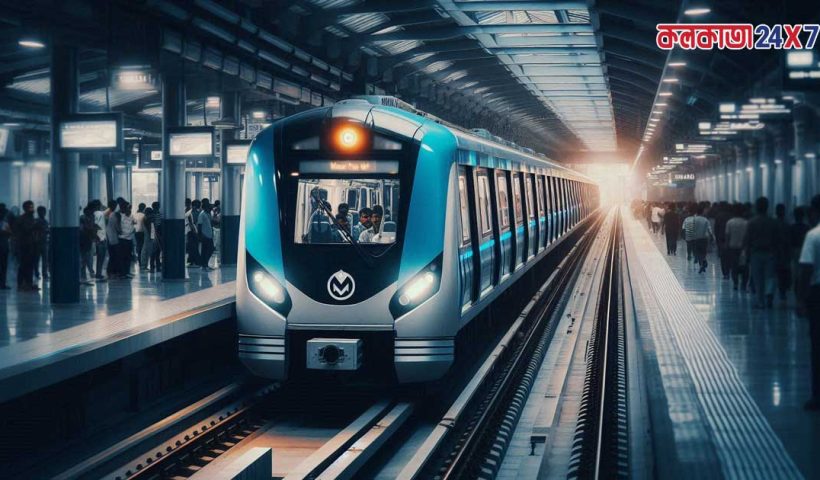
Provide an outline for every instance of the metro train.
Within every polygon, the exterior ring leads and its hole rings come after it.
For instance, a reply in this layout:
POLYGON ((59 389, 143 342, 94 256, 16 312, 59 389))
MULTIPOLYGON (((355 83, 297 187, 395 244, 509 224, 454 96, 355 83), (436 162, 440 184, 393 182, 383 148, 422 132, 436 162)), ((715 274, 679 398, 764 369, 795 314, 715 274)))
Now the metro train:
POLYGON ((258 376, 279 380, 323 370, 353 376, 368 371, 388 372, 398 383, 427 382, 442 378, 455 360, 455 339, 462 329, 599 207, 598 187, 591 179, 484 131, 462 129, 419 111, 393 97, 370 96, 341 101, 332 106, 316 108, 277 121, 257 135, 250 148, 244 178, 239 245, 236 304, 239 359, 258 376))

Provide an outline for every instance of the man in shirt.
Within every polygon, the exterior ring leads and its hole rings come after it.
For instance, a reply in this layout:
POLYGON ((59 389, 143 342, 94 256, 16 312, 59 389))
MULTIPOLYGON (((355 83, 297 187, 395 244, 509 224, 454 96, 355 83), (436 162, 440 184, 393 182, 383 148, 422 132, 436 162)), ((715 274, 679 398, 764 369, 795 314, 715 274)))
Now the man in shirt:
POLYGON ((198 239, 199 233, 196 225, 200 211, 201 204, 199 200, 194 200, 186 199, 185 228, 186 241, 187 263, 189 267, 195 266, 200 264, 199 258, 199 241, 198 239))
POLYGON ((372 212, 370 208, 364 207, 359 211, 358 222, 352 229, 352 233, 354 240, 358 241, 361 233, 371 227, 370 219, 372 212))
POLYGON ((124 203, 121 208, 119 220, 120 221, 119 242, 118 251, 119 249, 119 273, 122 278, 134 278, 131 274, 131 265, 133 246, 135 227, 133 218, 131 215, 131 204, 124 203))
POLYGON ((210 216, 211 206, 208 199, 203 199, 201 203, 201 210, 198 215, 197 228, 199 232, 201 248, 200 255, 200 263, 202 270, 207 271, 212 270, 209 266, 209 262, 214 250, 213 230, 210 216))
POLYGON ((136 245, 135 246, 135 254, 141 271, 143 267, 141 252, 143 248, 145 239, 144 230, 144 214, 146 206, 144 202, 138 205, 138 211, 133 213, 132 216, 134 223, 135 232, 134 236, 136 245))
POLYGON ((359 243, 373 243, 378 241, 378 236, 381 232, 381 227, 383 212, 383 207, 379 205, 374 205, 370 218, 371 222, 371 226, 366 230, 361 233, 358 239, 359 243))
POLYGON ((98 241, 95 245, 96 251, 96 262, 95 279, 99 282, 106 279, 103 275, 103 268, 106 258, 108 249, 106 233, 106 212, 100 200, 96 199, 92 201, 94 208, 94 220, 97 227, 97 231, 98 241))
MULTIPOLYGON (((811 369, 812 397, 803 405, 806 410, 820 410, 820 224, 811 229, 806 235, 802 248, 799 260, 800 268, 800 275, 798 285, 798 297, 808 314, 811 350, 810 349, 811 369)), ((820 218, 820 195, 815 195, 811 201, 811 216, 814 221, 820 218)))
POLYGON ((714 238, 709 220, 703 216, 704 209, 703 205, 697 205, 693 207, 692 215, 684 220, 683 227, 687 241, 691 242, 692 248, 696 263, 700 266, 699 273, 703 273, 707 270, 708 263, 706 259, 706 255, 709 241, 714 238))
POLYGON ((755 203, 756 215, 748 223, 746 238, 746 250, 748 254, 751 281, 755 290, 755 300, 753 308, 764 308, 772 306, 776 281, 776 255, 780 246, 779 227, 775 219, 768 216, 769 200, 765 197, 759 197, 755 203))
POLYGON ((724 254, 727 260, 728 269, 733 282, 733 286, 734 290, 738 290, 739 284, 744 292, 748 284, 748 271, 746 267, 746 261, 742 256, 748 223, 744 214, 744 207, 739 204, 732 206, 733 216, 726 222, 724 239, 725 245, 725 250, 724 254))

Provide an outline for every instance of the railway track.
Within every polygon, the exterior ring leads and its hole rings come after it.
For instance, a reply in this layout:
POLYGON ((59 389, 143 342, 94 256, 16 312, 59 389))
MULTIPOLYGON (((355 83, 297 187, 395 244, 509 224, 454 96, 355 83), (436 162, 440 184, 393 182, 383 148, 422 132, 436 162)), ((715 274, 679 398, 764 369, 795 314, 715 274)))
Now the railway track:
POLYGON ((443 417, 413 458, 400 473, 399 478, 405 480, 418 479, 495 478, 541 362, 557 325, 554 315, 565 301, 580 269, 581 264, 604 220, 603 216, 583 236, 563 261, 536 293, 456 401, 443 417))
POLYGON ((582 400, 577 422, 572 454, 568 470, 568 479, 628 478, 630 470, 629 458, 627 406, 627 354, 623 296, 622 265, 622 230, 619 212, 610 236, 603 281, 594 324, 586 355, 586 368, 582 400))

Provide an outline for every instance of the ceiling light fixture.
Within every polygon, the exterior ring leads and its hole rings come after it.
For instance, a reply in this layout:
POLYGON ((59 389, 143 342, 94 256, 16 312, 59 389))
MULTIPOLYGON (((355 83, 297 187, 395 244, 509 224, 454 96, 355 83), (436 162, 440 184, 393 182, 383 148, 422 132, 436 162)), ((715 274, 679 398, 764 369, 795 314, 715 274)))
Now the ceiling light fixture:
POLYGON ((44 48, 45 44, 38 40, 29 38, 27 39, 22 39, 18 41, 18 45, 23 47, 37 49, 44 48))
POLYGON ((711 12, 711 9, 707 7, 690 7, 684 11, 684 14, 690 16, 699 16, 707 14, 711 12))

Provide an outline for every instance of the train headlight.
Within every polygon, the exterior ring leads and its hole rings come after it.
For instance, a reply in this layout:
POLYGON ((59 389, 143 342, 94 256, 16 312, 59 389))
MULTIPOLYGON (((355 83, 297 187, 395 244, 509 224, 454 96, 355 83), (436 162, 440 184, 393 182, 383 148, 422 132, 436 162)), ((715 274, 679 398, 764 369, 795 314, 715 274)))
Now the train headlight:
POLYGON ((257 261, 250 254, 246 254, 246 259, 247 281, 249 288, 254 295, 279 313, 285 316, 289 313, 291 306, 291 301, 284 286, 257 261))
POLYGON ((442 256, 441 254, 401 286, 393 297, 390 304, 390 310, 392 315, 397 318, 417 307, 433 296, 440 289, 441 279, 442 256))

